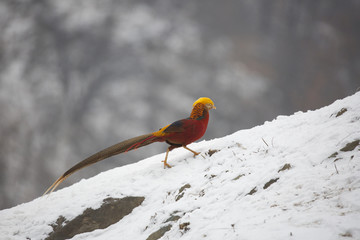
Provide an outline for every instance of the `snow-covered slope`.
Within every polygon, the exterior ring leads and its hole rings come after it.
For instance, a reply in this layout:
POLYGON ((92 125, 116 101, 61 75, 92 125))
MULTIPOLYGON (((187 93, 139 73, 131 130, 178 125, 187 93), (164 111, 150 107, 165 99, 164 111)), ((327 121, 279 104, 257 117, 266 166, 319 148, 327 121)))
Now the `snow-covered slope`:
POLYGON ((177 149, 171 152, 169 162, 174 167, 170 169, 163 169, 161 161, 165 154, 153 156, 137 163, 113 169, 53 193, 48 197, 41 197, 30 202, 0 212, 0 239, 45 239, 53 229, 50 225, 57 221, 60 215, 70 221, 88 208, 98 209, 106 198, 123 198, 127 196, 144 196, 144 201, 129 214, 114 224, 106 228, 76 235, 73 239, 157 239, 163 234, 162 239, 347 239, 360 239, 360 92, 319 110, 295 113, 291 116, 280 116, 274 120, 248 130, 242 130, 225 137, 193 144, 190 147, 203 153, 194 158, 191 153, 183 149, 177 149))

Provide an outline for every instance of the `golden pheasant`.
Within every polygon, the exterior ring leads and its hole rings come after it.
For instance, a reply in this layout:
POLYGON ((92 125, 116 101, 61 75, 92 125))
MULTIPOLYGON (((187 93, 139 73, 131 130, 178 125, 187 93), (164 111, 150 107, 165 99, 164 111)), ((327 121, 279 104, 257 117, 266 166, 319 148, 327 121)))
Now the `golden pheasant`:
POLYGON ((213 102, 210 98, 203 97, 194 102, 192 112, 188 118, 177 121, 162 128, 158 131, 129 139, 116 144, 100 151, 94 154, 75 165, 68 170, 49 187, 44 194, 50 193, 56 189, 59 184, 72 174, 83 168, 110 157, 122 153, 142 147, 155 142, 165 142, 170 145, 166 152, 164 163, 164 168, 171 167, 167 162, 169 151, 175 148, 182 147, 192 152, 196 157, 199 153, 188 148, 187 145, 201 138, 206 131, 209 119, 209 109, 216 109, 213 102))

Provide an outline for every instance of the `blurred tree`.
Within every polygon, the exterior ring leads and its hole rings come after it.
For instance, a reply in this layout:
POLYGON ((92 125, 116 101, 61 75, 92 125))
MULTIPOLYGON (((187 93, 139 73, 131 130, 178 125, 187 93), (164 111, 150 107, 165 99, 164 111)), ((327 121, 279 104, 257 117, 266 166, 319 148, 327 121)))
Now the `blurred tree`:
MULTIPOLYGON (((0 121, 0 194, 0 209, 38 197, 56 177, 70 166, 102 148, 127 138, 152 131, 185 115, 194 100, 201 96, 211 96, 218 108, 212 115, 206 139, 223 136, 240 129, 250 127, 271 119, 280 114, 290 114, 295 111, 319 108, 354 92, 359 85, 360 65, 359 44, 360 33, 359 0, 284 1, 280 0, 260 1, 215 0, 199 1, 138 0, 126 1, 105 0, 100 2, 95 0, 30 1, 7 0, 0 2, 0 111, 2 115, 0 121)), ((99 164, 66 182, 70 184, 82 177, 88 177, 111 167, 129 163, 165 150, 160 146, 146 149, 99 164)))

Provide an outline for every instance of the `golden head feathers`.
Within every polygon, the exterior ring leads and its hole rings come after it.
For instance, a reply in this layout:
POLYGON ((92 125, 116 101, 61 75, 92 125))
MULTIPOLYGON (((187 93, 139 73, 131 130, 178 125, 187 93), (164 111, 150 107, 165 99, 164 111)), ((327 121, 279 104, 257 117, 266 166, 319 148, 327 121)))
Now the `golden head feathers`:
POLYGON ((216 109, 216 107, 215 107, 213 102, 210 98, 204 97, 202 97, 200 98, 194 102, 193 107, 199 103, 203 104, 204 105, 209 109, 216 109))

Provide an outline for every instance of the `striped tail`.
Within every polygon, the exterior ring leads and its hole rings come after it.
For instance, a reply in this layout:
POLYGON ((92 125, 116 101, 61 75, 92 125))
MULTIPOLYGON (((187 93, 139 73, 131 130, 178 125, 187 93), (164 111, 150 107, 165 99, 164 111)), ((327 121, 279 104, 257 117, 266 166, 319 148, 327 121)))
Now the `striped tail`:
POLYGON ((154 142, 161 141, 158 136, 154 136, 152 132, 151 134, 147 134, 132 138, 116 144, 100 151, 94 154, 89 157, 78 163, 68 170, 49 187, 43 195, 49 194, 55 190, 58 186, 60 184, 67 178, 74 173, 81 169, 91 165, 108 158, 115 155, 133 150, 145 146, 154 142))

